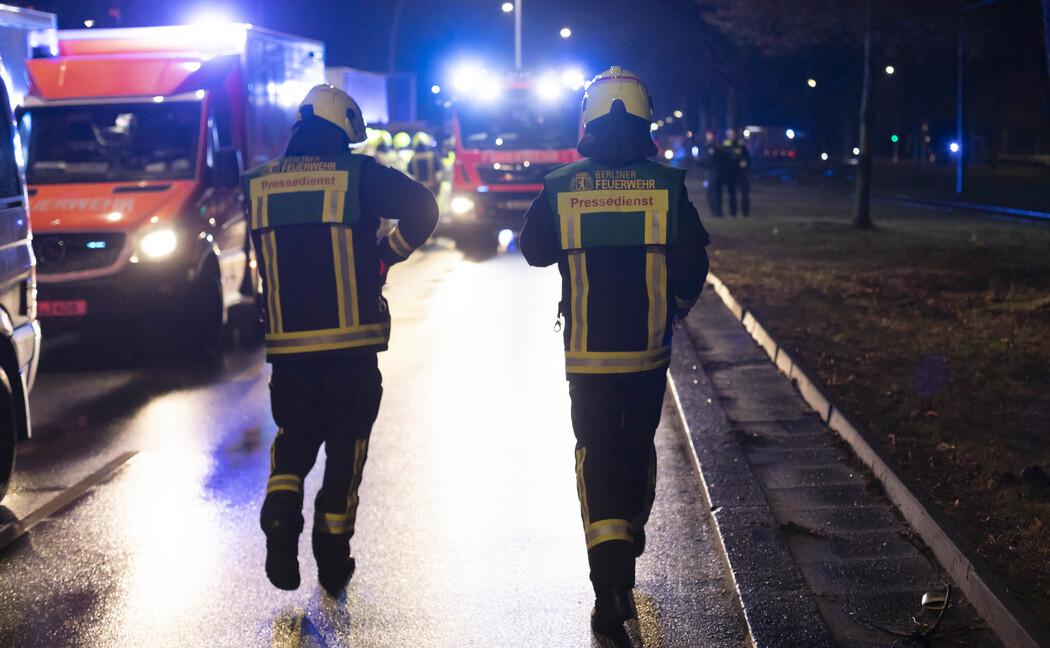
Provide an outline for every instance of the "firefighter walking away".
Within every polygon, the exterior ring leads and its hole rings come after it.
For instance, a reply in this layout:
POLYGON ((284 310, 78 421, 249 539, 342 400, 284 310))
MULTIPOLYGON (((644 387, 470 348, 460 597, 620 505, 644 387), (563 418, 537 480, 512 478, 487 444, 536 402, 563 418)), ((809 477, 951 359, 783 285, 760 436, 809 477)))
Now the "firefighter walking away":
POLYGON ((652 104, 646 87, 636 75, 617 66, 593 78, 583 100, 584 134, 576 148, 586 159, 564 166, 545 177, 544 188, 529 209, 519 243, 528 264, 542 267, 557 263, 562 279, 560 311, 565 320, 563 334, 572 423, 576 439, 576 478, 592 585, 596 595, 591 624, 596 633, 622 641, 626 639, 623 623, 634 616, 635 562, 645 548, 645 527, 654 501, 656 473, 655 437, 665 393, 674 318, 684 317, 699 297, 708 269, 708 235, 686 193, 684 172, 647 159, 658 153, 651 137, 652 104))
POLYGON ((321 586, 335 598, 351 579, 355 565, 350 549, 371 430, 379 410, 383 386, 376 355, 387 348, 391 318, 381 290, 389 267, 403 260, 426 241, 437 225, 438 207, 431 192, 399 171, 377 164, 373 158, 353 153, 352 148, 366 139, 365 125, 358 105, 350 96, 328 84, 311 88, 299 109, 284 156, 246 172, 241 179, 250 207, 252 239, 260 259, 265 316, 267 361, 272 364, 271 408, 278 430, 271 448, 271 468, 260 518, 267 544, 266 575, 277 588, 293 590, 299 587, 298 539, 303 529, 304 480, 314 465, 322 443, 326 452, 323 480, 315 499, 311 541, 321 586), (376 241, 381 219, 398 221, 391 231, 376 241))

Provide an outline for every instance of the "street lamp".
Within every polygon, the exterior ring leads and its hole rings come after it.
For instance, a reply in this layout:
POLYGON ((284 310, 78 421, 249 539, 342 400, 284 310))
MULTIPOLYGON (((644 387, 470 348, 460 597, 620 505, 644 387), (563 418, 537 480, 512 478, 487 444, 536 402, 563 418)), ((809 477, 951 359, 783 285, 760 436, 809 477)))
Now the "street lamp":
POLYGON ((515 35, 515 69, 520 72, 522 68, 521 28, 521 13, 522 9, 521 4, 522 0, 514 0, 515 35))
POLYGON ((570 37, 572 33, 570 29, 568 27, 564 27, 559 32, 561 37, 566 39, 570 37))

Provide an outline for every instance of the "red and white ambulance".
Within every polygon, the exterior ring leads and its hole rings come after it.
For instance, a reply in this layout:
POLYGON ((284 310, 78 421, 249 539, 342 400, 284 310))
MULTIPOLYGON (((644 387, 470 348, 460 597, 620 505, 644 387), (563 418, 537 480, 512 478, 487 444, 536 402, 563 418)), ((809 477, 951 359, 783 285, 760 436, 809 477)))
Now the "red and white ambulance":
POLYGON ((324 44, 239 24, 214 27, 180 26, 58 31, 58 56, 27 60, 32 90, 17 114, 25 154, 37 267, 39 316, 44 328, 112 327, 128 323, 155 336, 153 324, 175 324, 177 332, 204 347, 216 344, 231 307, 254 300, 257 287, 239 180, 240 170, 281 155, 299 102, 311 86, 324 82, 324 44))

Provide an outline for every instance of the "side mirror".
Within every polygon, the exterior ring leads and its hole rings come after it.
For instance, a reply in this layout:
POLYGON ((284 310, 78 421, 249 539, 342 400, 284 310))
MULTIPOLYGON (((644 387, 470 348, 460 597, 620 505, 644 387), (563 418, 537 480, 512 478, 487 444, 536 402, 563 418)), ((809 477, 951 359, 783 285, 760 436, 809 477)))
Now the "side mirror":
POLYGON ((224 148, 215 152, 214 157, 214 173, 213 171, 214 184, 219 187, 239 187, 241 168, 239 151, 232 148, 224 148))

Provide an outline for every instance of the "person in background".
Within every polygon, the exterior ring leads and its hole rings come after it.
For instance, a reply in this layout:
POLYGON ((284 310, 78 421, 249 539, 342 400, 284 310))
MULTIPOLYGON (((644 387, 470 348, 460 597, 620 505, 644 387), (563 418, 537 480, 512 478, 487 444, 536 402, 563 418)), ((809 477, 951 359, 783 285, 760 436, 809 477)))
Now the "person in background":
POLYGON ((717 139, 716 132, 712 129, 708 129, 705 133, 704 154, 700 161, 700 165, 706 172, 706 197, 711 217, 722 217, 722 194, 726 183, 727 157, 725 150, 717 139))
POLYGON ((739 190, 740 202, 740 214, 745 217, 749 216, 750 210, 750 167, 751 161, 749 152, 743 139, 739 137, 735 129, 728 129, 726 138, 723 144, 726 155, 726 181, 729 211, 731 216, 737 216, 737 193, 739 190))
POLYGON ((585 159, 560 167, 545 178, 544 187, 528 211, 519 244, 529 265, 543 267, 557 263, 562 279, 560 314, 565 318, 563 339, 576 452, 577 487, 595 601, 591 622, 594 632, 623 641, 626 636, 622 622, 634 617, 635 562, 645 548, 645 527, 654 501, 656 470, 655 432, 661 416, 670 357, 673 320, 684 317, 697 300, 708 272, 707 234, 684 186, 685 172, 648 159, 657 153, 651 137, 652 105, 647 88, 637 76, 617 65, 598 75, 587 88, 582 107, 584 133, 577 147, 585 159))
POLYGON ((439 190, 439 183, 437 169, 437 157, 435 153, 432 136, 420 130, 413 137, 413 148, 414 152, 408 163, 408 171, 409 175, 436 195, 439 190))
POLYGON ((271 583, 282 590, 299 588, 298 539, 304 525, 302 513, 305 478, 315 464, 322 443, 326 451, 323 481, 315 499, 311 541, 321 586, 332 597, 338 596, 353 575, 355 563, 349 549, 358 507, 358 495, 371 432, 379 410, 383 386, 376 353, 386 350, 390 331, 389 307, 381 292, 389 267, 403 260, 426 241, 437 225, 438 208, 432 192, 396 170, 380 165, 370 156, 354 154, 351 147, 366 140, 365 124, 355 100, 331 85, 313 87, 300 105, 285 156, 246 172, 241 178, 250 211, 251 236, 259 256, 265 316, 267 361, 272 364, 271 408, 278 429, 271 448, 271 470, 259 519, 267 544, 265 570, 271 583), (377 237, 381 218, 398 222, 386 236, 377 237))

